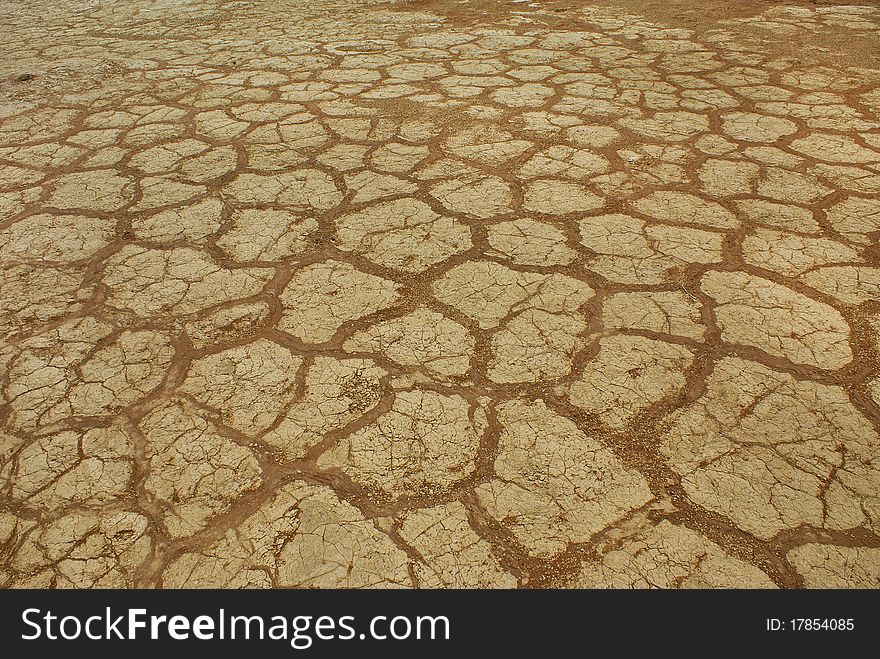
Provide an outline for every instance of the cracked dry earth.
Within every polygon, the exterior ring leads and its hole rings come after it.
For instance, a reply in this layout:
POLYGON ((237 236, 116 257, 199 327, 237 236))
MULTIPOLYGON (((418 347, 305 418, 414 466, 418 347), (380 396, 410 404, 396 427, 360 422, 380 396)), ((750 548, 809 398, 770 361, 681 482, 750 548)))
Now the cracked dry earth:
POLYGON ((843 4, 644 2, 450 2, 117 0, 2 0, 0 4, 0 335, 0 586, 21 587, 879 587, 880 562, 880 7, 843 4))

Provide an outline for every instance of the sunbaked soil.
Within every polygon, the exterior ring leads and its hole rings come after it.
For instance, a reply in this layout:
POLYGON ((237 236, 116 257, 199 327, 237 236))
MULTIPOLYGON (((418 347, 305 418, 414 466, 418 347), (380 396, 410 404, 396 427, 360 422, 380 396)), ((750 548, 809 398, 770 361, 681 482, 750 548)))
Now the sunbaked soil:
POLYGON ((0 316, 0 587, 879 587, 880 572, 880 8, 876 3, 639 1, 347 0, 224 2, 213 0, 125 0, 102 2, 0 1, 0 316))

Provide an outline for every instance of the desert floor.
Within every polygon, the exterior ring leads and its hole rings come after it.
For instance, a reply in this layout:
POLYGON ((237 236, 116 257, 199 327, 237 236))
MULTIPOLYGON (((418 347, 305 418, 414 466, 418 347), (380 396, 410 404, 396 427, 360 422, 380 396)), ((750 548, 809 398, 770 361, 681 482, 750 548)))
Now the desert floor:
POLYGON ((818 2, 450 1, 1 0, 0 22, 0 586, 79 587, 879 587, 880 563, 880 5, 818 2))

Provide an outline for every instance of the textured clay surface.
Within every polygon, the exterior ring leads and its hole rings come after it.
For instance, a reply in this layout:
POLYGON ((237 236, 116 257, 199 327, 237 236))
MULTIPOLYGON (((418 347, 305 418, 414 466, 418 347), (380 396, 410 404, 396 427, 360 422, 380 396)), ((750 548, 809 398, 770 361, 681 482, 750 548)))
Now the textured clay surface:
POLYGON ((0 0, 0 340, 0 587, 363 587, 878 588, 880 578, 880 7, 839 1, 309 0, 106 0, 0 0))

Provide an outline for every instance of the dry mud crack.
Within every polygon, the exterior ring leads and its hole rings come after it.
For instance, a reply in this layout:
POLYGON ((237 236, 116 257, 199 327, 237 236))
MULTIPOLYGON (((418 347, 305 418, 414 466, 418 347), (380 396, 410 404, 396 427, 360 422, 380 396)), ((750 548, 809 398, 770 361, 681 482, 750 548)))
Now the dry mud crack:
POLYGON ((243 2, 212 0, 0 1, 0 335, 0 587, 879 587, 880 562, 880 6, 839 2, 666 3, 334 0, 243 2))

